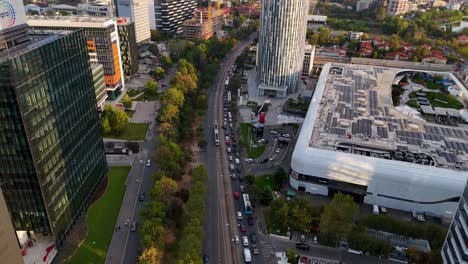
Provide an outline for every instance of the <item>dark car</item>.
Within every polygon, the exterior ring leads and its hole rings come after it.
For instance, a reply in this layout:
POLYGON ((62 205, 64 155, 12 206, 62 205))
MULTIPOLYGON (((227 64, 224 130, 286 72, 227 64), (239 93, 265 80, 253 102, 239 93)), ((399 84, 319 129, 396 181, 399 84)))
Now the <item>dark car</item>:
POLYGON ((254 225, 254 221, 252 216, 248 216, 247 221, 249 225, 254 225))
POLYGON ((242 221, 239 225, 239 227, 241 231, 242 232, 246 232, 246 227, 244 223, 242 221))
POLYGON ((140 202, 144 201, 145 197, 145 193, 144 192, 140 194, 139 200, 140 202))
POLYGON ((208 264, 209 262, 209 257, 206 255, 204 255, 203 258, 203 262, 204 264, 208 264))
POLYGON ((307 244, 303 243, 296 243, 296 248, 298 249, 305 250, 309 250, 310 248, 311 247, 307 244))
POLYGON ((250 235, 250 239, 252 243, 256 243, 257 239, 256 233, 254 232, 253 231, 250 235))
POLYGON ((238 173, 241 173, 241 168, 239 167, 237 167, 236 170, 238 173))
POLYGON ((262 164, 263 164, 269 161, 269 160, 270 159, 266 158, 261 161, 259 162, 262 164))

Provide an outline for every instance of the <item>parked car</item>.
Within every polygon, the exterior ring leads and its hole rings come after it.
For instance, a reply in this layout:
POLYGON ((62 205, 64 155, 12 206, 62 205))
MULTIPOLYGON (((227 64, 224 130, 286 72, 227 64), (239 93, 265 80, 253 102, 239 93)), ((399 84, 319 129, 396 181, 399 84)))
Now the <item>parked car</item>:
POLYGON ((252 163, 253 161, 254 160, 250 158, 246 158, 245 161, 247 163, 252 163))
POLYGON ((317 237, 315 234, 313 237, 313 244, 317 244, 318 243, 317 238, 317 237))
POLYGON ((243 218, 243 216, 241 211, 237 211, 237 218, 238 220, 242 220, 243 218))
POLYGON ((137 222, 135 221, 133 221, 131 225, 131 230, 130 228, 131 232, 135 232, 137 228, 137 222))
POLYGON ((227 150, 228 153, 231 153, 231 148, 228 147, 227 150))
POLYGON ((242 238, 243 244, 244 247, 248 247, 249 246, 249 242, 247 236, 243 236, 242 238))
POLYGON ((229 155, 229 161, 233 161, 233 159, 232 155, 229 155))
POLYGON ((272 156, 268 159, 271 161, 273 161, 275 158, 275 156, 272 156))
POLYGON ((253 231, 250 235, 250 239, 252 243, 256 243, 257 239, 256 233, 254 232, 253 231))
POLYGON ((246 227, 244 223, 242 221, 239 225, 240 231, 242 232, 246 232, 246 227))
POLYGON ((233 171, 235 170, 234 164, 230 164, 230 170, 233 171))
POLYGON ((252 216, 248 216, 248 217, 247 221, 249 225, 254 225, 254 221, 252 216))
POLYGON ((237 157, 235 160, 235 164, 240 164, 240 161, 237 157))
POLYGON ((269 160, 270 159, 266 158, 261 161, 259 162, 262 164, 263 164, 269 161, 269 160))
POLYGON ((277 148, 275 152, 277 154, 281 153, 280 152, 280 148, 277 148))
POLYGON ((236 176, 234 172, 232 175, 231 173, 231 178, 232 180, 236 180, 236 176))
POLYGON ((203 263, 205 264, 209 264, 209 257, 205 254, 203 257, 203 263))
POLYGON ((277 135, 278 133, 278 132, 274 130, 270 130, 269 133, 273 135, 277 135))
POLYGON ((307 244, 303 243, 296 243, 296 248, 298 249, 305 250, 309 250, 310 248, 311 247, 307 244))
POLYGON ((149 158, 146 163, 146 166, 149 167, 151 166, 151 163, 149 158))
POLYGON ((254 255, 258 255, 259 253, 258 247, 255 245, 252 246, 253 252, 254 255))

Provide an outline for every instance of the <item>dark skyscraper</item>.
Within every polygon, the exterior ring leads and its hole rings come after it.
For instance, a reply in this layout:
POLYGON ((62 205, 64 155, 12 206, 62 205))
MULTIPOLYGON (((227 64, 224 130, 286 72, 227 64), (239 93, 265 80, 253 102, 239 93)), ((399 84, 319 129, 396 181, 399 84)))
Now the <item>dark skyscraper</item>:
MULTIPOLYGON (((83 30, 52 32, 23 30, 28 27, 24 24, 8 29, 9 35, 7 48, 0 49, 0 184, 15 229, 43 233, 52 233, 57 243, 62 240, 79 215, 88 207, 90 198, 107 171, 104 149, 88 52, 83 30), (18 34, 11 34, 13 30, 18 30, 18 34)), ((4 30, 0 30, 0 40, 3 36, 4 30)))

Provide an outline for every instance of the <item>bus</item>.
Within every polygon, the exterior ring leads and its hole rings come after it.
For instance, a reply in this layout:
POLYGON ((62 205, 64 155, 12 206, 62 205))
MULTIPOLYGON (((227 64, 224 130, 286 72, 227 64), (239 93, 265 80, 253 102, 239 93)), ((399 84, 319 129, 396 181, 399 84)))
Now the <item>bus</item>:
POLYGON ((244 208, 244 213, 247 215, 251 215, 252 213, 252 208, 250 202, 249 195, 247 194, 243 194, 244 208))
POLYGON ((216 146, 219 146, 220 145, 219 136, 218 125, 216 121, 214 124, 214 134, 215 142, 216 146))

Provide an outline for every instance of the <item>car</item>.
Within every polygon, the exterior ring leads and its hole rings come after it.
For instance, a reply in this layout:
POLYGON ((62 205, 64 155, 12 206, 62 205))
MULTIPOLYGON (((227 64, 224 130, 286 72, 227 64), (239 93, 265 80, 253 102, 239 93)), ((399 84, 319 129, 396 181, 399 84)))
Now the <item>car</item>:
POLYGON ((256 243, 257 241, 257 237, 255 232, 252 232, 250 235, 250 239, 252 243, 256 243))
POLYGON ((242 220, 243 218, 243 216, 241 211, 237 211, 237 218, 238 220, 242 220))
POLYGON ((236 234, 235 237, 235 241, 236 245, 239 245, 240 244, 240 240, 239 235, 236 234))
POLYGON ((247 221, 249 225, 254 225, 254 221, 252 216, 248 216, 247 221))
POLYGON ((149 158, 146 163, 146 166, 149 167, 151 166, 151 163, 149 158))
POLYGON ((275 152, 277 154, 281 153, 280 152, 280 148, 277 148, 275 152))
POLYGON ((241 168, 239 167, 236 168, 237 173, 241 173, 241 168))
POLYGON ((203 263, 205 264, 209 264, 209 257, 205 254, 203 257, 203 263))
POLYGON ((232 155, 229 155, 229 161, 233 161, 233 159, 232 155))
POLYGON ((277 135, 278 133, 278 132, 274 130, 270 130, 269 133, 273 135, 277 135))
POLYGON ((240 185, 240 189, 241 193, 244 193, 244 186, 242 185, 240 185))
POLYGON ((239 174, 238 178, 241 183, 243 180, 243 179, 242 175, 239 174))
POLYGON ((231 148, 228 147, 227 150, 228 153, 231 153, 231 148))
POLYGON ((130 228, 131 232, 135 232, 137 228, 137 222, 135 221, 133 221, 131 225, 131 230, 130 228))
POLYGON ((296 248, 298 249, 305 250, 309 250, 310 248, 311 247, 307 244, 303 243, 296 243, 296 248))
POLYGON ((303 255, 300 259, 299 263, 302 264, 306 264, 308 261, 308 257, 304 256, 303 255))
POLYGON ((235 152, 237 153, 235 154, 238 159, 240 157, 240 153, 239 152, 235 152))
POLYGON ((144 192, 140 194, 139 199, 140 202, 144 201, 145 197, 145 193, 144 192))
POLYGON ((315 236, 314 234, 313 240, 313 244, 317 244, 318 243, 317 238, 316 234, 315 236))
POLYGON ((230 139, 229 136, 226 136, 225 139, 227 141, 231 140, 230 139))
POLYGON ((244 223, 242 222, 240 222, 239 227, 241 232, 246 232, 246 227, 244 223))
POLYGON ((240 164, 240 161, 237 157, 235 160, 235 164, 240 164))
POLYGON ((231 123, 229 124, 231 129, 233 128, 233 124, 231 123))
POLYGON ((259 162, 262 164, 263 164, 269 161, 269 160, 270 159, 266 158, 261 161, 259 162))
POLYGON ((306 241, 306 237, 304 233, 303 232, 300 236, 300 242, 305 242, 306 241))
POLYGON ((286 138, 290 138, 290 135, 286 133, 282 133, 281 136, 286 138))
POLYGON ((232 172, 233 170, 234 172, 235 168, 234 164, 230 164, 229 167, 232 172))
POLYGON ((249 246, 249 242, 247 236, 243 236, 242 238, 243 244, 244 247, 248 247, 249 246))
POLYGON ((271 161, 273 161, 275 158, 275 156, 272 156, 268 159, 271 161))
POLYGON ((263 139, 260 139, 256 142, 260 143, 264 143, 265 141, 265 139, 261 138, 263 139))
POLYGON ((230 145, 232 143, 228 140, 225 141, 226 145, 230 145))
POLYGON ((232 175, 231 173, 231 178, 232 180, 236 180, 236 176, 234 172, 232 175))
POLYGON ((240 196, 240 193, 239 192, 235 192, 234 195, 235 199, 238 200, 239 200, 240 196))
POLYGON ((252 163, 253 161, 254 160, 250 158, 246 158, 245 161, 247 163, 252 163))
POLYGON ((259 253, 258 247, 255 245, 252 246, 253 252, 254 255, 258 255, 259 253))

